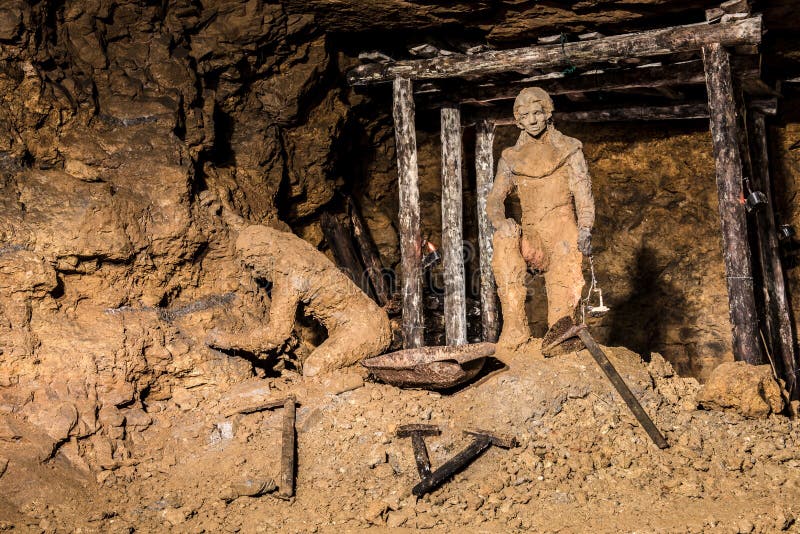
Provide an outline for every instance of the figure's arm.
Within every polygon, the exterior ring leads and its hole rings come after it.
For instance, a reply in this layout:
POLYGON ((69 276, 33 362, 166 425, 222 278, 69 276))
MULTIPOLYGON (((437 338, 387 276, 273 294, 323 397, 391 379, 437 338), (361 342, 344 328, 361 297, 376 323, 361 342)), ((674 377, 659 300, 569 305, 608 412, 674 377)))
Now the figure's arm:
POLYGON ((486 205, 487 217, 496 231, 507 232, 514 232, 517 226, 514 220, 506 217, 505 210, 505 200, 510 193, 513 187, 513 181, 510 170, 505 161, 501 158, 498 163, 497 173, 492 188, 487 196, 486 205))
POLYGON ((569 184, 575 205, 579 235, 578 245, 581 252, 587 256, 591 254, 591 232, 594 224, 595 214, 595 208, 589 171, 582 151, 578 149, 570 158, 570 173, 569 184))
POLYGON ((265 341, 276 346, 280 345, 290 337, 294 326, 296 313, 300 298, 299 293, 292 283, 290 275, 275 271, 273 275, 273 282, 269 315, 269 322, 265 329, 265 341))

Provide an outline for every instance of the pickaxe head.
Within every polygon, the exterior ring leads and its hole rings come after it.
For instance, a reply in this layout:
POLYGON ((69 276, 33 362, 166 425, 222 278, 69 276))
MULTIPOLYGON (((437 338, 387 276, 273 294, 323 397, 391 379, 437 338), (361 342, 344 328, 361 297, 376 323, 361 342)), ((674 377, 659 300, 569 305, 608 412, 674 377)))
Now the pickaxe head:
POLYGON ((419 435, 440 435, 441 431, 439 427, 435 425, 421 424, 406 424, 408 425, 403 425, 397 428, 396 435, 399 437, 410 437, 416 434, 419 435))
POLYGON ((546 354, 554 348, 559 345, 572 338, 577 336, 581 330, 586 329, 586 324, 579 324, 572 326, 568 329, 561 335, 554 340, 546 346, 541 349, 542 353, 546 354))
POLYGON ((497 434, 492 432, 480 429, 472 429, 468 430, 463 430, 464 434, 481 439, 488 439, 491 444, 503 448, 512 448, 517 447, 518 443, 515 437, 497 434))

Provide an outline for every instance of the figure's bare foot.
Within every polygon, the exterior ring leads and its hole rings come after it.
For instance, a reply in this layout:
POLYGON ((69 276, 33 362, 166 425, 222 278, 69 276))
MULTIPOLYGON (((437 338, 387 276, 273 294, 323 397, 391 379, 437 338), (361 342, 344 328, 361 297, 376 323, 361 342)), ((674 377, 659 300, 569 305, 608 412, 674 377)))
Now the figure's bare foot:
POLYGON ((530 337, 530 333, 526 332, 522 329, 504 328, 502 331, 497 344, 497 349, 503 351, 514 351, 529 341, 530 337))
POLYGON ((331 358, 329 354, 316 355, 312 353, 303 363, 302 370, 304 377, 311 377, 327 373, 353 365, 355 362, 348 360, 339 359, 335 358, 331 358))

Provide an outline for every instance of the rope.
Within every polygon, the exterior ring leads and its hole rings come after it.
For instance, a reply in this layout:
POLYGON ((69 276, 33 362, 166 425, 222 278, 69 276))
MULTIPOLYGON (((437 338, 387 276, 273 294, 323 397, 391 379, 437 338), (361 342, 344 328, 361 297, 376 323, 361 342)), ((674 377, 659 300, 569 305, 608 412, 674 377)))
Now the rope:
POLYGON ((586 324, 586 309, 589 305, 589 302, 593 291, 596 289, 597 285, 593 264, 593 256, 590 254, 589 259, 591 280, 589 288, 587 293, 585 297, 581 299, 581 320, 582 324, 586 324))

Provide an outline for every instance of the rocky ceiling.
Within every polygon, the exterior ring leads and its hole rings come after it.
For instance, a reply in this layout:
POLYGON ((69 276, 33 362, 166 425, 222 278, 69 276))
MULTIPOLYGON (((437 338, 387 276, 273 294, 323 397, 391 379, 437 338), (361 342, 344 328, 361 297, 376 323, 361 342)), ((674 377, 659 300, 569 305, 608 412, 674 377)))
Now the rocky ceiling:
MULTIPOLYGON (((427 42, 456 51, 483 44, 495 48, 505 48, 533 43, 539 37, 562 33, 569 36, 595 31, 606 35, 704 21, 704 9, 719 6, 719 1, 697 0, 584 0, 578 1, 516 0, 469 2, 439 2, 428 0, 407 1, 399 0, 374 0, 367 2, 359 0, 285 0, 284 4, 290 12, 314 15, 317 24, 338 37, 342 46, 352 52, 372 47, 386 52, 394 58, 402 58, 409 46, 427 42)), ((762 0, 753 2, 753 10, 764 14, 764 26, 767 31, 764 42, 764 68, 768 80, 783 80, 800 76, 800 40, 796 36, 796 30, 800 25, 800 13, 796 8, 796 0, 762 0)))

